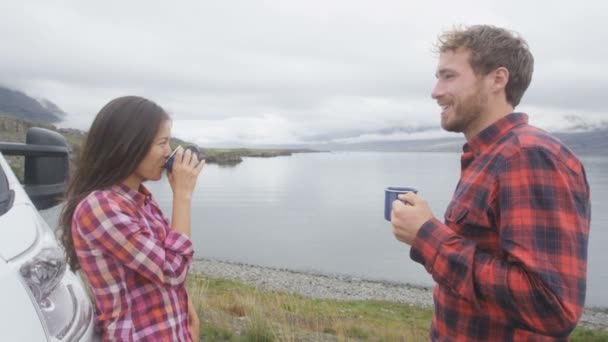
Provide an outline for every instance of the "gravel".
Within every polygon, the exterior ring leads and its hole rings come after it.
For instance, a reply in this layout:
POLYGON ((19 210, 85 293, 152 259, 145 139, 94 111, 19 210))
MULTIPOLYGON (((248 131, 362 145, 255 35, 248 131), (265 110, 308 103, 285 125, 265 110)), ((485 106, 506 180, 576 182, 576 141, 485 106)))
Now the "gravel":
MULTIPOLYGON (((255 286, 261 289, 283 291, 302 295, 310 298, 342 300, 379 300, 403 303, 418 306, 429 308, 433 307, 432 289, 412 286, 407 284, 372 281, 351 277, 306 273, 283 269, 279 269, 207 259, 195 259, 191 267, 191 272, 217 278, 236 280, 249 285, 255 286)), ((586 308, 578 326, 594 329, 608 330, 608 309, 592 308, 586 308)))

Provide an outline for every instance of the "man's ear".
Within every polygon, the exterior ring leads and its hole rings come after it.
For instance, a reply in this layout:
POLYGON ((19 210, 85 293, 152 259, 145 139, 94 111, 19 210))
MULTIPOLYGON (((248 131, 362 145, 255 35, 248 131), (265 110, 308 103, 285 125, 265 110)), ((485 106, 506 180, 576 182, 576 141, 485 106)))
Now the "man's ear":
POLYGON ((509 79, 509 72, 507 68, 503 67, 499 67, 493 71, 492 74, 492 90, 496 91, 507 88, 506 87, 509 79))

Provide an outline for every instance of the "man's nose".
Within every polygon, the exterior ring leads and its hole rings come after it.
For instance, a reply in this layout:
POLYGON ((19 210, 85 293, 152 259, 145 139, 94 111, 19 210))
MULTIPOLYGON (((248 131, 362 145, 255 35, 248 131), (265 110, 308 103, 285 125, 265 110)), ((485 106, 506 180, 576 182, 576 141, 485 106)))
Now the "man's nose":
POLYGON ((431 96, 432 98, 436 100, 444 94, 444 90, 442 84, 438 81, 437 81, 432 91, 431 96))

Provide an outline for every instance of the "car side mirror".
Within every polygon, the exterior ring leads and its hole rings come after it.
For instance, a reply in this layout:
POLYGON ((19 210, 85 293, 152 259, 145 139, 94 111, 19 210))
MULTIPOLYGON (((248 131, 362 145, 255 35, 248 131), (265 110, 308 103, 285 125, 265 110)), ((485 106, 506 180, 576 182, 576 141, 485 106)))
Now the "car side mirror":
POLYGON ((63 195, 66 189, 69 175, 69 147, 64 137, 58 133, 44 128, 32 127, 26 132, 26 143, 16 143, 0 142, 0 150, 4 155, 25 156, 23 187, 38 210, 46 209, 56 205, 63 201, 63 195))
POLYGON ((47 209, 60 203, 66 188, 69 175, 69 147, 64 137, 60 134, 50 130, 37 127, 32 127, 27 131, 26 138, 26 145, 32 147, 33 153, 25 154, 24 173, 24 188, 37 209, 47 209))

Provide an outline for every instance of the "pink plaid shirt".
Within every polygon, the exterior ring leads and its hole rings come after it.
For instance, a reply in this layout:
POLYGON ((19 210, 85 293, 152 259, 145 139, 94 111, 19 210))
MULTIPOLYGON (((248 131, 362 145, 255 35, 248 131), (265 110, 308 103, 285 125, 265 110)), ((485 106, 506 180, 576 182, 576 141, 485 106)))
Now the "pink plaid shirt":
POLYGON ((148 190, 142 185, 138 193, 122 183, 90 194, 79 203, 73 216, 72 233, 78 259, 92 291, 97 312, 96 320, 104 341, 192 341, 188 327, 188 304, 185 283, 193 252, 192 241, 185 235, 170 229, 170 223, 164 216, 148 190))

